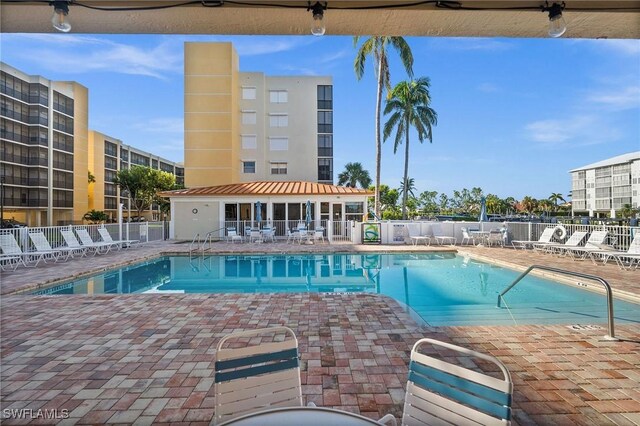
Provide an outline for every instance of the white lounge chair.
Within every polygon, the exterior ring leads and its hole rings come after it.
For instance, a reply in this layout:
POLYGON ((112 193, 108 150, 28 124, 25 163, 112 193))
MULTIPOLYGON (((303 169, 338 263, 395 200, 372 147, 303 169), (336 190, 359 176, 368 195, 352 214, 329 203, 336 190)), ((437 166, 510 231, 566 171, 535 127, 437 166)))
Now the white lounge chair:
POLYGON ((577 247, 587 235, 587 231, 575 231, 564 244, 534 244, 534 250, 538 250, 547 253, 555 253, 564 248, 571 247, 577 247))
POLYGON ((637 268, 640 264, 640 232, 636 232, 635 236, 631 242, 627 251, 622 251, 607 249, 603 249, 599 251, 595 250, 590 251, 589 255, 594 262, 599 258, 605 265, 610 259, 614 259, 621 269, 630 269, 633 267, 637 268))
POLYGON ((15 256, 20 258, 19 264, 27 267, 29 263, 35 262, 34 267, 38 265, 40 261, 46 262, 46 258, 55 259, 56 254, 49 251, 45 252, 31 251, 23 251, 17 242, 13 234, 9 233, 5 234, 0 234, 0 249, 2 250, 3 258, 2 260, 8 260, 15 261, 15 256))
POLYGON ((74 234, 72 230, 67 229, 65 230, 61 230, 60 232, 64 240, 67 247, 75 249, 83 256, 86 256, 87 251, 88 247, 81 245, 74 234))
POLYGON ((110 243, 117 246, 118 248, 125 247, 129 248, 134 244, 139 243, 139 240, 113 240, 111 236, 106 228, 98 228, 98 231, 104 243, 110 243))
POLYGON ((556 247, 556 251, 561 254, 569 255, 573 260, 582 260, 589 256, 590 251, 601 251, 607 239, 609 233, 605 230, 598 230, 591 233, 584 246, 572 247, 556 247))
POLYGON ((298 343, 293 331, 286 327, 275 327, 234 333, 223 337, 218 343, 215 355, 214 370, 215 416, 213 420, 214 426, 244 415, 277 407, 299 407, 303 405, 299 364, 298 343), (238 346, 245 342, 243 347, 238 346), (284 340, 280 339, 284 334, 284 340))
POLYGON ((537 241, 529 240, 513 240, 511 243, 514 249, 520 248, 525 249, 529 247, 533 248, 536 244, 540 245, 549 244, 553 244, 552 239, 555 231, 555 227, 546 227, 542 233, 537 241))
POLYGON ((0 254, 0 270, 5 271, 10 270, 15 271, 20 264, 26 266, 21 256, 10 255, 0 254))
POLYGON ((431 230, 434 238, 439 245, 441 245, 447 242, 452 245, 455 245, 457 239, 454 237, 444 235, 441 225, 438 223, 433 223, 431 226, 431 230))
POLYGON ((410 223, 406 225, 407 233, 410 239, 411 243, 415 246, 422 242, 426 245, 429 245, 431 241, 431 236, 427 235, 422 235, 420 232, 420 224, 416 223, 410 223))
POLYGON ((76 229, 76 232, 80 240, 82 245, 88 249, 93 250, 94 256, 99 253, 104 254, 108 253, 116 244, 104 242, 95 242, 91 237, 86 229, 76 229), (104 250, 104 252, 101 251, 104 250))
MULTIPOLYGON (((411 352, 407 385, 402 420, 402 425, 510 425, 513 388, 510 373, 502 362, 492 356, 455 345, 426 338, 417 341, 411 352), (423 345, 431 345, 441 347, 453 353, 452 360, 462 356, 477 358, 496 367, 502 373, 503 378, 470 369, 465 366, 450 363, 440 358, 437 358, 418 352, 423 345)), ((377 422, 396 426, 395 416, 388 414, 377 422)))
POLYGON ((54 257, 55 261, 62 260, 66 261, 76 253, 81 252, 83 249, 76 249, 69 247, 64 247, 52 248, 52 247, 43 232, 39 231, 30 231, 29 236, 34 246, 38 252, 50 252, 54 254, 53 259, 54 257))
POLYGON ((493 229, 491 230, 490 230, 486 240, 487 247, 488 246, 496 245, 504 247, 504 237, 503 232, 498 229, 493 229))

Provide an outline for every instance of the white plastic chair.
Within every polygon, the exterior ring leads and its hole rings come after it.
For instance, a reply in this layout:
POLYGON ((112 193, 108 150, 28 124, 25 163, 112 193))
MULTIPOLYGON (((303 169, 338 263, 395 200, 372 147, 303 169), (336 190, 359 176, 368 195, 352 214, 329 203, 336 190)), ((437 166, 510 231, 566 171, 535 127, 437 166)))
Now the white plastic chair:
POLYGON ((215 416, 213 420, 214 425, 229 421, 240 416, 277 407, 303 407, 299 364, 298 343, 294 332, 286 327, 275 327, 240 332, 227 335, 220 340, 217 346, 214 367, 215 416), (280 338, 284 333, 284 341, 280 338))
POLYGON ((441 245, 447 242, 452 245, 455 245, 456 241, 456 237, 445 236, 441 226, 439 223, 434 223, 431 225, 431 229, 433 236, 437 243, 441 245))
MULTIPOLYGON (((513 386, 510 374, 502 362, 492 356, 441 341, 426 338, 417 341, 412 350, 402 421, 402 425, 510 425, 513 386), (426 344, 437 346, 456 352, 456 356, 474 357, 491 363, 498 367, 504 378, 502 379, 433 357, 419 352, 420 348, 426 344)), ((396 425, 396 418, 388 414, 379 420, 380 423, 396 425)))
POLYGON ((230 227, 226 229, 227 233, 226 240, 227 242, 231 241, 233 244, 236 241, 242 242, 242 236, 238 235, 235 227, 230 227))
POLYGON ((38 265, 40 261, 44 261, 46 264, 46 258, 55 258, 55 254, 50 251, 41 252, 37 251, 23 251, 17 242, 13 234, 8 233, 6 234, 0 234, 0 248, 2 251, 3 256, 0 260, 4 261, 8 261, 11 263, 16 262, 26 267, 29 262, 35 262, 34 267, 38 265), (19 261, 15 261, 15 257, 20 257, 19 261))

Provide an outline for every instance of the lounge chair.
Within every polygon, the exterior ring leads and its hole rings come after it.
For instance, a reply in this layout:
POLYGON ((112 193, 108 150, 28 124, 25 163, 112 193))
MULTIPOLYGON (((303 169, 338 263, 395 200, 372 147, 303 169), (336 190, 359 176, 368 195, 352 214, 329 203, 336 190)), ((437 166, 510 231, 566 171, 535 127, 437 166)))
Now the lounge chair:
POLYGON ((109 243, 115 245, 120 248, 125 247, 129 248, 134 244, 139 242, 139 240, 113 240, 111 236, 106 228, 98 228, 98 231, 104 243, 109 243))
POLYGON ((86 229, 76 229, 76 232, 80 240, 82 245, 88 249, 93 250, 94 256, 99 253, 104 254, 109 253, 110 249, 118 245, 118 244, 109 243, 105 242, 95 242, 91 237, 86 229), (104 253, 101 253, 104 248, 104 253))
POLYGON ((438 223, 434 223, 431 225, 431 229, 433 236, 437 243, 441 245, 447 242, 452 245, 455 245, 457 238, 444 235, 441 225, 438 223))
POLYGON ((546 227, 542 233, 537 241, 529 240, 513 240, 511 243, 514 249, 520 248, 525 249, 529 247, 533 248, 536 244, 540 245, 549 244, 553 244, 552 239, 555 231, 555 227, 546 227))
POLYGON ((299 407, 303 406, 301 387, 298 346, 294 331, 286 327, 275 327, 234 333, 223 337, 217 345, 214 367, 215 416, 212 423, 217 424, 251 413, 278 407, 299 407), (284 334, 285 340, 279 339, 284 334), (237 347, 243 342, 244 347, 237 347))
POLYGON ((420 232, 420 224, 407 224, 406 226, 408 235, 411 242, 414 246, 419 244, 420 242, 424 242, 425 246, 431 243, 431 236, 427 235, 422 235, 420 232))
POLYGON ((0 254, 0 270, 3 271, 12 270, 10 271, 15 271, 20 264, 26 266, 21 256, 9 255, 0 254))
POLYGON ((601 259, 605 265, 610 259, 614 259, 621 269, 630 269, 633 267, 637 268, 640 264, 640 232, 637 232, 631 242, 627 251, 621 251, 604 248, 598 251, 594 250, 590 251, 589 255, 595 263, 597 258, 601 259))
POLYGON ((554 253, 558 252, 563 249, 569 247, 578 247, 582 240, 586 237, 587 233, 586 231, 575 231, 564 244, 534 244, 534 250, 542 251, 546 253, 554 253))
POLYGON ((66 261, 76 253, 81 252, 82 249, 68 247, 64 247, 52 248, 52 247, 43 232, 39 231, 29 231, 29 236, 34 246, 38 252, 52 252, 52 257, 55 261, 62 260, 66 261))
POLYGON ((60 232, 64 240, 67 247, 75 249, 83 256, 86 256, 87 250, 88 252, 88 247, 81 245, 74 234, 72 230, 68 229, 62 230, 60 232))
POLYGON ((12 262, 16 262, 15 257, 20 257, 18 264, 22 264, 23 266, 27 267, 29 263, 34 262, 33 268, 38 265, 40 261, 44 261, 46 263, 46 258, 53 259, 58 255, 50 251, 43 252, 35 251, 22 251, 21 247, 18 244, 13 234, 8 233, 6 234, 0 234, 0 248, 2 251, 2 257, 0 261, 6 260, 12 262))
POLYGON ((561 254, 569 255, 573 260, 582 260, 589 256, 590 251, 601 251, 607 239, 609 233, 605 230, 599 230, 591 233, 584 246, 572 247, 556 247, 556 251, 561 254))
MULTIPOLYGON (((492 356, 451 344, 426 338, 417 341, 412 350, 402 420, 402 425, 510 425, 513 386, 509 372, 502 362, 492 356), (456 352, 456 356, 474 357, 493 364, 498 367, 505 379, 495 377, 418 352, 423 345, 432 345, 456 352)), ((390 413, 379 420, 380 423, 396 425, 396 420, 390 413)))
POLYGON ((227 228, 226 229, 227 233, 226 237, 226 241, 229 242, 236 243, 234 242, 238 241, 242 244, 242 236, 238 235, 235 227, 229 227, 227 228))

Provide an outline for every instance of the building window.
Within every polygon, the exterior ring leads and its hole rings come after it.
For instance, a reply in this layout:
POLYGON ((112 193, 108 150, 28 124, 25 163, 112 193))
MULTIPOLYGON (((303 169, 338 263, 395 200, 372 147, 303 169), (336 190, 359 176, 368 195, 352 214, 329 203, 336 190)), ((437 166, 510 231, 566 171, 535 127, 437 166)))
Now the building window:
POLYGON ((269 138, 270 151, 287 151, 288 149, 288 138, 278 137, 274 137, 276 138, 269 138))
POLYGON ((318 181, 333 181, 333 159, 319 158, 318 161, 318 181))
POLYGON ((257 115, 255 111, 242 111, 242 124, 249 125, 255 125, 257 121, 257 115))
POLYGON ((332 109, 332 85, 319 85, 317 88, 317 95, 318 99, 317 108, 320 109, 332 109))
POLYGON ((269 114, 269 119, 270 127, 274 128, 278 128, 287 127, 288 125, 288 115, 286 114, 269 114))
POLYGON ((272 162, 271 165, 271 174, 276 175, 286 175, 287 173, 287 163, 281 162, 272 162))
POLYGON ((254 161, 243 161, 243 173, 248 174, 252 174, 256 173, 256 162, 254 161))
POLYGON ((332 118, 332 111, 318 111, 318 133, 333 133, 332 118))
POLYGON ((284 90, 271 90, 270 92, 269 90, 270 98, 270 103, 287 103, 288 101, 288 92, 284 90))
POLYGON ((326 134, 318 135, 318 157, 333 157, 333 136, 326 134))
POLYGON ((247 150, 253 149, 257 149, 257 136, 255 135, 241 135, 241 139, 242 149, 247 150))
POLYGON ((243 87, 242 90, 242 99, 245 100, 255 100, 256 98, 256 88, 254 87, 243 87))

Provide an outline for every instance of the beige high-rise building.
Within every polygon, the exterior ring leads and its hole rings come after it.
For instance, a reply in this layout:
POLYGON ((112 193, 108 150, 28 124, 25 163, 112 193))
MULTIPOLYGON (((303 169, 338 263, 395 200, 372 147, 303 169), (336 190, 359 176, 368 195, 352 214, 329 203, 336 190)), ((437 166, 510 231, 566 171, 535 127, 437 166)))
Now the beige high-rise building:
MULTIPOLYGON (((125 170, 137 165, 152 168, 176 175, 176 184, 184 185, 184 169, 181 163, 177 163, 156 155, 125 144, 121 140, 96 131, 89 131, 89 155, 88 170, 95 176, 95 183, 89 184, 89 210, 93 209, 106 212, 113 220, 117 220, 118 203, 122 203, 124 207, 123 215, 125 220, 136 215, 136 210, 129 210, 129 200, 113 182, 118 170, 125 170)), ((143 215, 146 220, 158 220, 160 216, 157 206, 152 206, 150 210, 145 211, 143 215)))
POLYGON ((40 76, 28 75, 0 61, 0 177, 3 181, 4 195, 2 202, 3 217, 27 223, 32 226, 58 225, 81 220, 88 208, 87 168, 88 134, 88 89, 75 82, 51 81, 40 76))
POLYGON ((294 180, 333 183, 333 89, 331 77, 313 77, 301 76, 271 77, 259 72, 239 72, 239 58, 231 43, 185 43, 185 185, 189 188, 254 181, 290 181, 294 180))

